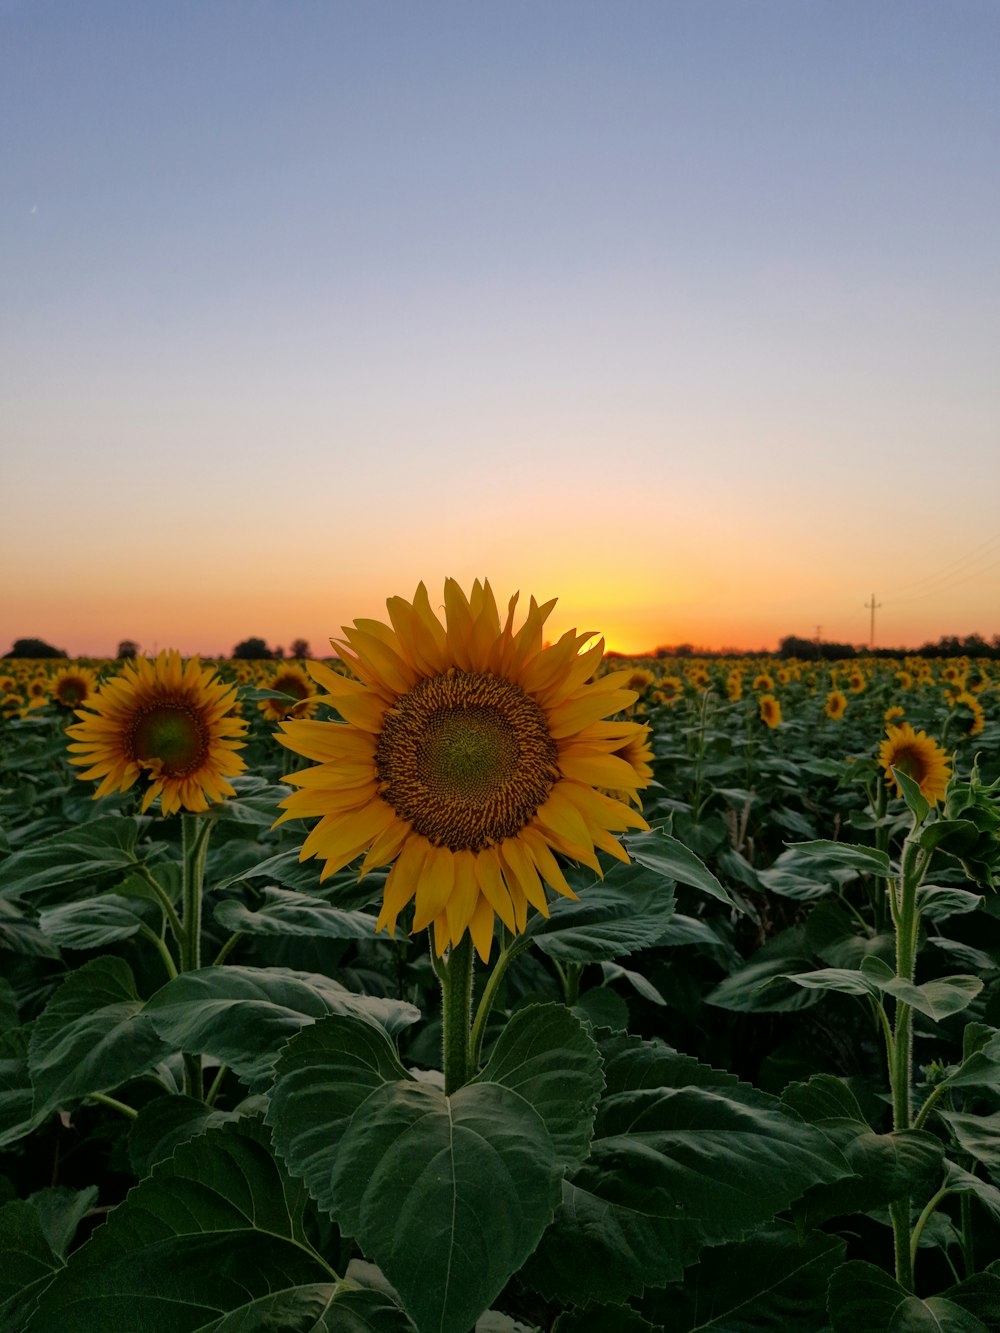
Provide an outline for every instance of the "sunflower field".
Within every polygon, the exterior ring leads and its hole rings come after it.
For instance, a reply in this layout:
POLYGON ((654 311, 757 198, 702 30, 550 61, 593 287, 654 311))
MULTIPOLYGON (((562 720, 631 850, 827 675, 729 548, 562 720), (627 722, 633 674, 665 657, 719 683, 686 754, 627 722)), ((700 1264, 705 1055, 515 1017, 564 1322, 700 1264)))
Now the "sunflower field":
POLYGON ((608 658, 588 634, 545 638, 553 603, 499 606, 486 582, 466 593, 449 580, 439 614, 425 590, 387 602, 388 621, 357 620, 320 662, 183 661, 178 653, 114 662, 3 660, 0 678, 0 1333, 471 1333, 687 1333, 1000 1331, 1000 662, 970 659, 608 658))

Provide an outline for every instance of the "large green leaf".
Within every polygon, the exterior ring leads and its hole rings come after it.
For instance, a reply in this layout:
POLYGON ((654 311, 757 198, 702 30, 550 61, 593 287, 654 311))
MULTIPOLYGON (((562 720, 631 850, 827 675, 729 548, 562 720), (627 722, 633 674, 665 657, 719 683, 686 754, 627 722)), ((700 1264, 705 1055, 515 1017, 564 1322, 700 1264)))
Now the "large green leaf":
POLYGON ((874 848, 859 845, 823 840, 813 840, 789 845, 789 852, 793 853, 794 861, 803 864, 846 868, 858 874, 867 874, 887 878, 892 876, 892 868, 887 854, 874 848))
POLYGON ((266 1087, 278 1050, 299 1028, 329 1014, 349 1014, 371 1019, 393 1033, 415 1022, 421 1015, 415 1006, 393 999, 355 994, 327 976, 288 969, 221 966, 197 970, 173 978, 149 1000, 143 1013, 165 1041, 181 1051, 212 1055, 232 1068, 254 1088, 266 1087))
POLYGON ((268 1114, 278 1150, 344 1232, 354 1236, 395 1286, 418 1326, 464 1333, 529 1255, 555 1210, 563 1171, 585 1158, 601 1078, 598 1051, 580 1023, 561 1006, 545 1005, 520 1010, 503 1031, 482 1074, 452 1095, 405 1074, 385 1033, 367 1022, 333 1015, 296 1035, 278 1059, 268 1114))
POLYGON ((203 1101, 180 1094, 169 1094, 152 1099, 141 1108, 129 1134, 129 1158, 136 1174, 140 1177, 148 1175, 157 1163, 169 1157, 178 1145, 212 1128, 234 1121, 245 1115, 261 1114, 266 1107, 266 1098, 253 1096, 233 1111, 222 1111, 212 1108, 203 1101))
POLYGON ((95 1202, 98 1192, 96 1186, 79 1191, 57 1187, 36 1193, 27 1200, 15 1200, 0 1207, 0 1253, 4 1257, 0 1269, 0 1327, 12 1330, 23 1328, 37 1298, 63 1263, 63 1257, 81 1218, 95 1202))
POLYGON ((618 1035, 601 1042, 607 1088, 599 1107, 590 1156, 577 1173, 564 1183, 561 1209, 525 1270, 526 1279, 545 1295, 576 1301, 622 1301, 646 1288, 678 1280, 703 1247, 746 1236, 816 1183, 838 1179, 851 1172, 843 1156, 821 1133, 784 1108, 778 1100, 657 1043, 618 1035))
POLYGON ((138 995, 131 970, 125 961, 112 957, 99 957, 84 964, 58 988, 33 1026, 29 1049, 29 1068, 35 1092, 34 1111, 37 1116, 97 1092, 106 1092, 149 1070, 171 1051, 142 1012, 143 1002, 138 995))
POLYGON ((630 854, 641 865, 658 872, 663 876, 707 894, 723 902, 729 907, 742 910, 740 904, 691 849, 659 827, 646 832, 624 834, 622 840, 630 854))
POLYGON ((833 1333, 944 1333, 991 1333, 999 1327, 995 1318, 1000 1290, 1000 1278, 985 1284, 975 1279, 952 1288, 941 1295, 922 1299, 908 1292, 889 1274, 872 1264, 862 1261, 850 1261, 834 1272, 828 1287, 828 1309, 833 1333), (992 1298, 993 1317, 988 1314, 992 1298), (989 1322, 979 1316, 986 1312, 989 1322))
POLYGON ((533 1005, 518 1011, 502 1031, 487 1065, 473 1082, 499 1084, 522 1097, 543 1119, 562 1167, 576 1166, 586 1158, 591 1138, 596 1105, 603 1086, 602 1063, 595 1042, 578 1021, 563 1005, 533 1005))
POLYGON ((140 899, 108 893, 80 901, 59 904, 42 910, 39 915, 39 926, 43 933, 62 947, 74 949, 87 949, 100 947, 110 942, 130 937, 158 918, 159 914, 153 905, 140 899))
POLYGON ((246 1333, 250 1330, 380 1330, 401 1332, 412 1327, 386 1298, 340 1281, 309 1245, 302 1225, 307 1196, 302 1184, 289 1178, 271 1153, 266 1132, 258 1123, 246 1121, 212 1130, 182 1146, 133 1191, 44 1291, 28 1328, 33 1333, 105 1333, 112 1328, 134 1333, 246 1333))
POLYGON ((832 1217, 873 1210, 908 1194, 928 1197, 940 1182, 944 1161, 944 1145, 933 1134, 912 1130, 878 1134, 869 1126, 851 1090, 843 1081, 829 1074, 814 1075, 808 1082, 790 1084, 782 1094, 782 1101, 822 1131, 843 1154, 855 1175, 813 1187, 792 1207, 797 1220, 804 1226, 816 1226, 832 1217))
POLYGON ((418 1327, 449 1333, 465 1333, 534 1249, 558 1202, 562 1169, 543 1118, 521 1096, 500 1084, 468 1084, 450 1097, 428 1084, 398 1081, 374 1091, 348 1125, 334 1169, 330 1190, 337 1201, 335 1217, 342 1230, 357 1237, 364 1251, 372 1255, 394 1285, 418 1327))
POLYGON ((898 977, 890 966, 877 956, 867 955, 861 961, 859 969, 831 968, 785 975, 784 979, 804 988, 814 990, 833 990, 856 995, 888 994, 935 1021, 939 1021, 966 1008, 983 988, 982 979, 971 975, 959 975, 931 980, 919 986, 898 977))
POLYGON ((107 816, 53 835, 11 855, 2 862, 2 896, 12 897, 93 879, 100 875, 126 869, 136 863, 134 849, 138 828, 135 820, 124 816, 107 816))
POLYGON ((826 1325, 826 1286, 832 1271, 842 1263, 847 1244, 841 1238, 810 1230, 801 1239, 795 1227, 784 1221, 765 1225, 747 1240, 707 1249, 699 1262, 685 1272, 683 1285, 655 1293, 644 1303, 644 1311, 656 1317, 658 1327, 677 1333, 772 1333, 776 1330, 807 1330, 822 1333, 826 1325))
POLYGON ((38 1112, 34 1108, 34 1094, 28 1067, 28 1053, 30 1028, 26 1027, 7 1032, 0 1040, 0 1150, 29 1134, 48 1114, 43 1106, 38 1112))
POLYGON ((801 963, 810 966, 812 961, 802 926, 790 928, 773 937, 745 963, 731 972, 705 998, 706 1003, 737 1012, 785 1012, 804 1008, 818 1002, 820 998, 788 980, 787 973, 797 972, 801 963))
POLYGON ((1000 1111, 987 1115, 979 1115, 939 1110, 937 1114, 947 1125, 961 1148, 985 1166, 996 1183, 1000 1184, 1000 1111))
POLYGON ((264 888, 264 902, 260 907, 252 909, 233 899, 219 902, 214 909, 214 920, 228 931, 258 936, 316 936, 340 939, 372 939, 377 919, 366 912, 339 910, 320 898, 273 886, 264 888))
POLYGON ((561 898, 552 904, 550 919, 534 913, 527 932, 542 951, 561 962, 603 962, 653 946, 662 940, 674 912, 673 885, 658 872, 639 865, 618 864, 600 881, 581 890, 580 901, 561 898))

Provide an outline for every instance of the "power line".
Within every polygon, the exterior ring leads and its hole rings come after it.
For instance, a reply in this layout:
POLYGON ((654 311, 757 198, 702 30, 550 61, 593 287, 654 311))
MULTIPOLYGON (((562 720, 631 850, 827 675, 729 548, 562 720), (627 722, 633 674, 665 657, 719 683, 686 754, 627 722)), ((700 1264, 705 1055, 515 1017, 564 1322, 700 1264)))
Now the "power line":
MULTIPOLYGON (((970 563, 995 554, 995 549, 1000 541, 1000 533, 996 533, 970 551, 918 578, 895 588, 887 595, 894 601, 899 593, 908 593, 910 589, 918 589, 929 583, 934 584, 943 579, 947 581, 952 575, 960 573, 970 563)), ((992 568, 991 564, 986 568, 992 568)))
POLYGON ((980 577, 984 574, 1000 566, 1000 558, 986 565, 954 578, 946 579, 944 583, 933 585, 906 597, 893 599, 893 605, 903 604, 929 596, 937 595, 961 584, 980 577))

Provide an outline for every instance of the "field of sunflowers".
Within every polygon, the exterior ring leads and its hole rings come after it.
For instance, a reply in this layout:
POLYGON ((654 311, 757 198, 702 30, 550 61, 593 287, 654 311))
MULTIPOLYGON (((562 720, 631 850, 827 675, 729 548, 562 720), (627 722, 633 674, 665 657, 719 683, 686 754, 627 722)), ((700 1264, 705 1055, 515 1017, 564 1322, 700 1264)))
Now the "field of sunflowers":
POLYGON ((674 1333, 903 1333, 1000 1331, 1000 662, 982 659, 609 658, 586 636, 545 637, 552 603, 499 606, 488 584, 446 585, 440 614, 425 591, 387 602, 388 621, 356 621, 325 662, 183 661, 177 653, 113 662, 3 660, 0 679, 0 1333, 305 1333, 674 1333))

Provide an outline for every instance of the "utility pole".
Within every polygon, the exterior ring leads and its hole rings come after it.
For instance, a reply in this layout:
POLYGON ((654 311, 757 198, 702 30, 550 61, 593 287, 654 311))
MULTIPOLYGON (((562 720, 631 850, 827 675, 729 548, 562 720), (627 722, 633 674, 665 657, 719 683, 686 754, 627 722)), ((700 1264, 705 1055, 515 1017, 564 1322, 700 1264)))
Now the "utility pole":
POLYGON ((865 608, 871 610, 870 625, 870 633, 869 650, 873 649, 874 643, 875 610, 881 607, 882 603, 876 603, 874 591, 871 595, 871 601, 864 604, 865 608))

